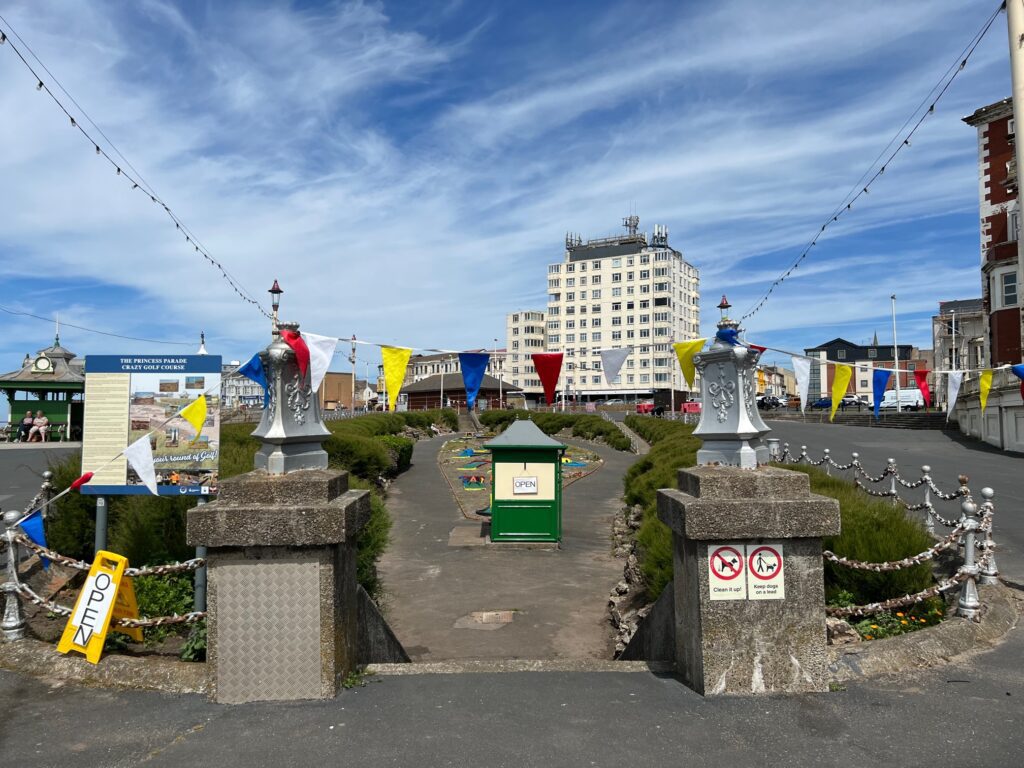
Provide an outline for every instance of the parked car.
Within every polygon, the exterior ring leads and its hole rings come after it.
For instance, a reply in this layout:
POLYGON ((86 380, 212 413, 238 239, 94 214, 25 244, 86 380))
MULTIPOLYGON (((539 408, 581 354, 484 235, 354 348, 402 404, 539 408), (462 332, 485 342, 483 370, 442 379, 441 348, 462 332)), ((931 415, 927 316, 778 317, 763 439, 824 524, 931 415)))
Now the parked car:
POLYGON ((812 403, 810 407, 813 409, 831 409, 831 403, 832 405, 831 397, 824 397, 817 400, 812 403))
MULTIPOLYGON (((922 393, 916 388, 910 389, 901 389, 899 393, 899 403, 902 410, 906 410, 915 411, 925 407, 925 403, 922 393)), ((897 406, 897 393, 895 389, 890 389, 885 392, 880 405, 880 409, 885 410, 895 410, 897 406)))
POLYGON ((841 408, 845 408, 862 409, 866 407, 871 407, 870 404, 865 396, 848 394, 843 396, 840 404, 841 408))
POLYGON ((762 410, 771 410, 782 407, 782 403, 778 397, 773 395, 761 395, 756 398, 757 407, 762 410))
POLYGON ((625 401, 620 398, 612 398, 614 399, 609 399, 604 402, 604 405, 624 405, 625 401))
POLYGON ((797 395, 790 395, 787 400, 787 407, 793 409, 799 409, 801 406, 801 398, 797 395))

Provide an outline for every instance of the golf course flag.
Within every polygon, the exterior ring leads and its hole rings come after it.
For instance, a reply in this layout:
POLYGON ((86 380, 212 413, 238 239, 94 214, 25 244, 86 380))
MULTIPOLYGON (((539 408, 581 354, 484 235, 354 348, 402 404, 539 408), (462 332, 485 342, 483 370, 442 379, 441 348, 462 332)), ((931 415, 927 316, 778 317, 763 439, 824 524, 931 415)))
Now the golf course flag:
POLYGON ((466 395, 467 409, 472 410, 475 403, 490 356, 488 353, 474 353, 464 352, 459 354, 460 366, 466 395))
POLYGON ((846 394, 853 370, 851 366, 843 364, 835 364, 835 369, 832 388, 830 423, 834 418, 834 416, 842 398, 846 394))
POLYGON ((406 371, 412 352, 411 348, 385 346, 381 347, 385 384, 389 411, 395 411, 397 404, 397 400, 403 385, 406 371))
POLYGON ((680 367, 688 386, 693 387, 695 379, 695 367, 693 361, 694 356, 701 351, 707 339, 701 338, 685 342, 681 342, 673 344, 679 363, 680 367))
POLYGON ((981 372, 979 380, 979 395, 980 399, 981 413, 984 414, 992 384, 993 372, 992 368, 981 372))
POLYGON ((547 404, 553 406, 563 359, 563 353, 533 353, 531 357, 543 387, 547 404))
POLYGON ((195 429, 195 437, 191 442, 194 444, 200 437, 202 427, 207 417, 207 405, 205 394, 200 394, 198 398, 180 411, 178 415, 185 419, 195 429))

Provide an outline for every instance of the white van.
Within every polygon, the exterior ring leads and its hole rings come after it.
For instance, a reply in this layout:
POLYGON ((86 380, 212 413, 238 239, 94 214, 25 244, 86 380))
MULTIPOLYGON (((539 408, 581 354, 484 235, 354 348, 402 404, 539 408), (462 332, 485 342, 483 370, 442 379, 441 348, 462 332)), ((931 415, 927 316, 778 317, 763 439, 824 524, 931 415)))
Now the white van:
MULTIPOLYGON (((923 396, 919 389, 915 388, 906 388, 899 391, 899 402, 901 410, 909 410, 913 411, 923 409, 925 405, 923 396)), ((884 394, 880 406, 880 410, 895 410, 897 406, 897 391, 894 389, 889 389, 884 394)))

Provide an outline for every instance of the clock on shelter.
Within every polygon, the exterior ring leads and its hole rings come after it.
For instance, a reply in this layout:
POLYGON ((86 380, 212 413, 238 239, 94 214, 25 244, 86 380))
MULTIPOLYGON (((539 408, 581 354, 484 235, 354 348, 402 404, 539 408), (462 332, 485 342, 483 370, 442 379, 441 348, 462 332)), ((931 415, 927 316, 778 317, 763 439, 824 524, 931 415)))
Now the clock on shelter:
POLYGON ((543 433, 532 420, 516 420, 502 434, 485 444, 492 454, 491 511, 491 538, 492 542, 529 541, 559 542, 561 538, 562 492, 561 458, 567 446, 543 433))

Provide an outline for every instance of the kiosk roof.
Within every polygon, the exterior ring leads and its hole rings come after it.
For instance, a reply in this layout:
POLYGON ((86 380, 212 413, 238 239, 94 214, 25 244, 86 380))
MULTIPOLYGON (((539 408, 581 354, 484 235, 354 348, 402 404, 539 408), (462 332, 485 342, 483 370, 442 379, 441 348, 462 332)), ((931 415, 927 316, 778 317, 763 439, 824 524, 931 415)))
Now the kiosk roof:
POLYGON ((484 445, 488 448, 551 448, 564 449, 568 447, 545 434, 532 420, 525 419, 515 421, 500 435, 484 445))

